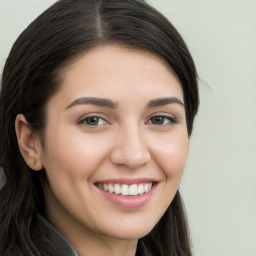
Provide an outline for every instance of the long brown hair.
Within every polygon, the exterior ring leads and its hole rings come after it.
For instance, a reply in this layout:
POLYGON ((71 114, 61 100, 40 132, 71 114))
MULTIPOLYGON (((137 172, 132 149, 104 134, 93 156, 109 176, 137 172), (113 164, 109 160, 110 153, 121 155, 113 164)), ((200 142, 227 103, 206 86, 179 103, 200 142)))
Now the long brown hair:
MULTIPOLYGON (((97 46, 112 43, 153 52, 166 60, 178 76, 181 82, 183 90, 187 123, 187 130, 190 137, 192 131, 193 123, 199 105, 196 70, 190 54, 182 38, 176 30, 163 15, 142 0, 59 0, 42 14, 25 29, 14 44, 6 62, 2 76, 0 99, 0 164, 6 177, 6 183, 0 191, 0 255, 24 255, 28 256, 37 255, 57 256, 58 252, 53 243, 48 239, 47 230, 37 221, 37 213, 44 215, 44 200, 43 191, 40 179, 44 172, 34 172, 27 166, 20 153, 18 148, 14 126, 16 115, 20 113, 24 114, 31 127, 43 135, 44 127, 46 122, 45 111, 45 106, 50 97, 58 90, 61 82, 60 71, 81 54, 97 46)), ((179 191, 159 222, 149 234, 140 239, 137 254, 160 256, 168 255, 175 256, 191 256, 191 251, 187 224, 179 191)))

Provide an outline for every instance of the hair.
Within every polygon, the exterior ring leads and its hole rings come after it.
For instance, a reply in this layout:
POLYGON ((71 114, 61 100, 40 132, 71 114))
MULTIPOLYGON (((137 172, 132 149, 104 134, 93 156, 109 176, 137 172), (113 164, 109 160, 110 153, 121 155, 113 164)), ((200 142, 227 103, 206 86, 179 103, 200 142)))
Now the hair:
MULTIPOLYGON (((59 0, 44 12, 25 29, 14 44, 6 61, 2 76, 0 98, 0 163, 6 178, 5 184, 0 191, 0 255, 28 255, 42 255, 57 256, 58 252, 53 243, 48 239, 47 230, 38 222, 37 213, 44 215, 44 196, 41 181, 44 170, 37 172, 32 171, 27 165, 22 157, 18 147, 14 124, 17 114, 23 113, 31 127, 43 135, 45 125, 47 121, 45 110, 47 102, 58 90, 61 84, 61 71, 86 51, 102 45, 113 44, 148 51, 163 57, 180 79, 184 97, 188 136, 192 131, 194 118, 197 112, 199 103, 196 68, 186 45, 180 35, 168 20, 160 13, 142 0, 59 0)), ((140 239, 137 254, 142 250, 145 255, 157 255, 188 256, 192 255, 186 218, 179 192, 178 190, 175 197, 163 216, 150 233, 140 239)))

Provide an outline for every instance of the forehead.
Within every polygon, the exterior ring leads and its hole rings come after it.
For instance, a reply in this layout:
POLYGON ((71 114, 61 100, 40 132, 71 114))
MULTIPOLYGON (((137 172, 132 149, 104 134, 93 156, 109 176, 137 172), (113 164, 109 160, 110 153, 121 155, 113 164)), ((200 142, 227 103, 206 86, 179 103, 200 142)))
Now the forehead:
POLYGON ((144 97, 159 97, 174 96, 183 100, 182 88, 179 79, 168 63, 161 57, 153 53, 141 50, 126 48, 115 45, 108 45, 95 48, 80 56, 62 72, 62 80, 59 95, 73 101, 76 97, 87 96, 109 97, 118 99, 123 97, 128 98, 136 95, 140 95, 144 97))

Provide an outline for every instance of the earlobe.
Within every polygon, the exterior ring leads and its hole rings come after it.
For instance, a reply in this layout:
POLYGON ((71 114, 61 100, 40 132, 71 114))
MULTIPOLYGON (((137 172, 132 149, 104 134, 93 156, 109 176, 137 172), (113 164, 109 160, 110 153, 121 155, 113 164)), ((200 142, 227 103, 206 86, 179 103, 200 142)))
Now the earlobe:
POLYGON ((40 140, 38 134, 36 134, 28 123, 24 115, 19 113, 16 117, 15 124, 15 129, 19 148, 24 160, 30 168, 36 171, 41 170, 43 167, 41 157, 41 145, 40 140))

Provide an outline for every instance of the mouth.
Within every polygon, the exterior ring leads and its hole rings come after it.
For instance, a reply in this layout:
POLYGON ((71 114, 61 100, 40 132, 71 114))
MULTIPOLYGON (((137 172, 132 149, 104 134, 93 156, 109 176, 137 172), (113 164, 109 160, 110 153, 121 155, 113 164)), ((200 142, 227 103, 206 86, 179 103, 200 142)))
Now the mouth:
POLYGON ((141 196, 150 192, 151 190, 156 184, 155 182, 145 182, 136 184, 108 183, 100 183, 102 182, 94 184, 100 189, 105 191, 109 193, 127 197, 141 196))
POLYGON ((154 195, 157 190, 156 188, 159 182, 155 180, 147 178, 143 178, 131 179, 113 179, 98 181, 94 184, 100 193, 106 201, 113 205, 123 208, 130 209, 128 210, 137 209, 146 206, 150 202, 154 195))

